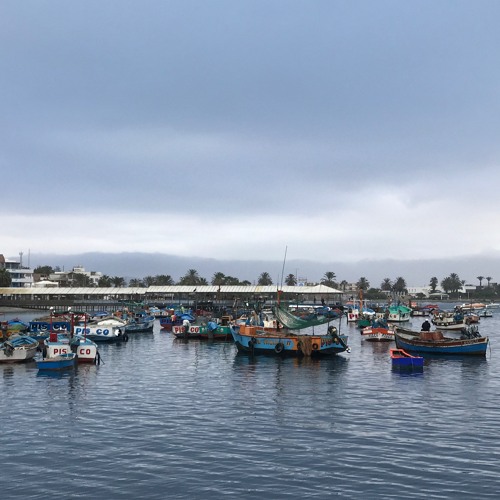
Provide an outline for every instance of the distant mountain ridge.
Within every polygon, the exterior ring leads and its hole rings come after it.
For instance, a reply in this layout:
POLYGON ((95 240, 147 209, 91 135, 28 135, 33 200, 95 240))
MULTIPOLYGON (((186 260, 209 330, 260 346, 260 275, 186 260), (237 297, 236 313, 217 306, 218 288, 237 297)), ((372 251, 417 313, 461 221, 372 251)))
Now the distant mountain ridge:
MULTIPOLYGON (((66 271, 81 265, 88 271, 98 271, 110 276, 119 276, 129 279, 163 274, 171 275, 176 281, 190 269, 196 269, 199 275, 210 282, 214 273, 218 272, 255 283, 262 272, 268 272, 275 284, 280 284, 282 277, 283 261, 223 260, 195 256, 185 257, 156 253, 108 253, 91 252, 71 255, 41 254, 31 253, 29 258, 24 254, 23 263, 33 268, 43 265, 58 266, 66 271)), ((379 287, 384 278, 396 279, 403 276, 408 286, 427 286, 432 276, 436 276, 439 281, 453 273, 457 273, 461 279, 469 283, 478 284, 476 276, 492 276, 492 282, 500 282, 500 252, 495 255, 472 256, 450 259, 418 260, 365 260, 351 263, 343 262, 317 262, 305 260, 286 260, 283 275, 293 274, 300 278, 306 278, 308 282, 320 282, 326 272, 334 272, 338 281, 356 282, 361 277, 365 277, 372 287, 379 287)))

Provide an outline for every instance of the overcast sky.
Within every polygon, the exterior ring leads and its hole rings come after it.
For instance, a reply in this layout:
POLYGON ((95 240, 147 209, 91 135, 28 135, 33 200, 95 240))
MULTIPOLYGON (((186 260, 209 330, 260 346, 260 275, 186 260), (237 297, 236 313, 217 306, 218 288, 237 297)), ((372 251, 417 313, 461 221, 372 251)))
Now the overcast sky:
POLYGON ((2 0, 0 7, 0 126, 2 186, 0 252, 9 257, 24 253, 148 252, 216 259, 283 259, 285 248, 290 259, 354 262, 365 259, 427 259, 495 254, 499 251, 500 177, 500 2, 493 0, 367 1, 345 0, 174 0, 2 0))

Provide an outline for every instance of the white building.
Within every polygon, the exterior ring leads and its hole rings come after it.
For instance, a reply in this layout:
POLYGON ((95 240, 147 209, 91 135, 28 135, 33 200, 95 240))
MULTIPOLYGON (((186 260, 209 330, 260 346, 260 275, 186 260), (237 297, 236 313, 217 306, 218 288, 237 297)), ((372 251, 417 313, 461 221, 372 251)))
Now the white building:
POLYGON ((5 269, 10 274, 11 280, 11 287, 16 288, 23 288, 32 287, 34 282, 33 269, 23 266, 22 259, 22 252, 21 252, 19 261, 7 259, 0 253, 0 268, 5 269))

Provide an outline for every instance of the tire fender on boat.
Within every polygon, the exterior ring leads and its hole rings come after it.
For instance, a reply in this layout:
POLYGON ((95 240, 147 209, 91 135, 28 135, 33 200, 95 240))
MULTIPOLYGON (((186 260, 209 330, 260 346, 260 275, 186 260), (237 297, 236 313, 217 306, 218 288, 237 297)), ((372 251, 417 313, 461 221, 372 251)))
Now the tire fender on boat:
POLYGON ((312 345, 312 349, 314 350, 318 350, 319 347, 317 343, 313 343, 312 345))
POLYGON ((276 344, 274 349, 277 354, 281 353, 284 349, 284 344, 280 342, 276 344))

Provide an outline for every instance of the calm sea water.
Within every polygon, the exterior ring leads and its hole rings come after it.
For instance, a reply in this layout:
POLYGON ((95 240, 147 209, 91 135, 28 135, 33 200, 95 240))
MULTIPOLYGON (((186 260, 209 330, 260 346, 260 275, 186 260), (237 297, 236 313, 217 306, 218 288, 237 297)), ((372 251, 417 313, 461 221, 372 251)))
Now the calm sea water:
MULTIPOLYGON (((479 331, 490 336, 492 346, 485 359, 428 359, 422 374, 401 374, 391 371, 389 344, 362 343, 358 329, 343 322, 340 329, 349 333, 352 352, 321 360, 241 356, 231 343, 184 342, 155 327, 154 333, 133 335, 128 343, 99 346, 104 363, 99 366, 80 366, 73 372, 60 376, 40 376, 34 364, 0 365, 1 387, 0 462, 1 498, 194 499, 396 498, 498 498, 500 487, 500 332, 500 311, 494 318, 482 318, 479 331)), ((15 313, 3 316, 30 318, 38 313, 15 313)))

